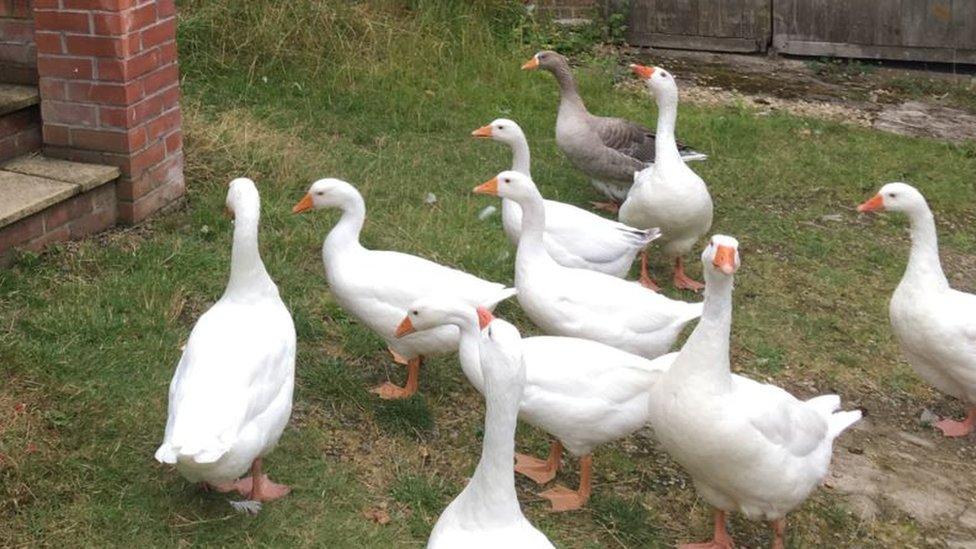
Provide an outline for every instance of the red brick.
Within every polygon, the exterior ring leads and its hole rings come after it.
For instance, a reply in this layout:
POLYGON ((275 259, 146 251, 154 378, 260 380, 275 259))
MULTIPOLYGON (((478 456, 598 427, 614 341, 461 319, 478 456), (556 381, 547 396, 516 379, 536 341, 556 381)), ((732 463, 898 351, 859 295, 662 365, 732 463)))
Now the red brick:
POLYGON ((0 20, 0 37, 5 42, 28 43, 33 41, 34 29, 34 22, 28 19, 8 19, 4 18, 0 20))
POLYGON ((140 127, 127 131, 117 131, 102 129, 70 128, 72 146, 91 150, 126 153, 142 148, 146 142, 146 133, 144 128, 140 127))
POLYGON ((0 62, 7 64, 32 65, 36 65, 36 48, 33 44, 13 43, 15 44, 0 43, 0 62))
POLYGON ((182 134, 181 130, 177 130, 165 138, 166 150, 167 154, 171 154, 177 151, 181 150, 182 144, 182 134))
POLYGON ((65 86, 65 81, 58 78, 48 77, 40 78, 39 89, 42 100, 55 99, 66 99, 65 86))
POLYGON ((140 222, 153 213, 175 202, 185 193, 185 186, 181 171, 178 177, 135 202, 120 200, 118 204, 119 208, 119 222, 131 224, 140 222))
POLYGON ((39 123, 39 112, 36 106, 29 108, 20 110, 0 116, 0 136, 19 132, 39 123))
POLYGON ((176 31, 176 20, 173 16, 153 26, 148 28, 141 33, 141 44, 143 49, 150 48, 175 39, 176 31))
POLYGON ((132 107, 112 107, 103 105, 98 107, 98 119, 100 127, 125 128, 131 125, 130 120, 134 119, 135 112, 132 107))
POLYGON ((90 192, 92 204, 92 208, 95 213, 100 210, 109 209, 115 211, 117 202, 115 184, 112 183, 100 186, 90 192))
POLYGON ((25 244, 24 248, 28 249, 35 252, 39 252, 51 244, 64 241, 68 239, 70 235, 70 230, 67 225, 63 225, 47 232, 25 244))
POLYGON ((179 108, 174 108, 161 115, 157 118, 147 123, 146 128, 148 142, 152 142, 169 133, 174 129, 179 128, 181 119, 179 108))
POLYGON ((60 0, 33 0, 34 9, 39 10, 58 9, 61 7, 60 0))
POLYGON ((115 207, 98 210, 79 219, 75 220, 70 223, 70 238, 77 239, 98 232, 102 231, 116 224, 117 220, 117 211, 115 207))
POLYGON ((154 167, 162 161, 166 155, 166 147, 164 141, 158 141, 131 156, 125 168, 126 176, 131 179, 135 179, 141 177, 146 170, 154 167))
POLYGON ((21 245, 39 236, 43 233, 43 224, 42 217, 38 215, 33 215, 0 229, 0 250, 4 250, 21 245))
POLYGON ((173 64, 161 68, 147 75, 139 81, 143 87, 143 95, 146 96, 153 94, 179 81, 179 73, 177 65, 173 64))
POLYGON ((89 9, 111 11, 120 11, 128 9, 137 3, 137 0, 62 0, 64 9, 73 9, 84 10, 89 9))
POLYGON ((89 13, 83 12, 47 11, 35 10, 34 17, 35 25, 38 30, 53 31, 64 31, 82 33, 86 34, 91 32, 89 13))
POLYGON ((132 82, 116 84, 112 83, 67 82, 67 98, 74 101, 90 102, 113 105, 127 105, 142 97, 140 82, 132 82))
POLYGON ((175 62, 177 58, 177 46, 175 40, 160 45, 158 48, 159 54, 159 65, 164 65, 175 62))
POLYGON ((85 55, 103 57, 127 58, 140 50, 137 36, 110 37, 100 36, 83 36, 70 34, 65 36, 65 43, 66 51, 72 55, 85 55))
POLYGON ((43 212, 45 231, 49 231, 66 224, 70 221, 81 217, 92 212, 92 207, 91 200, 87 193, 83 195, 78 195, 45 209, 43 212))
POLYGON ((57 32, 50 32, 38 31, 35 35, 35 42, 39 53, 46 54, 57 54, 64 53, 62 41, 62 34, 57 32))
POLYGON ((127 59, 98 59, 98 77, 101 80, 116 81, 125 81, 134 79, 150 72, 159 66, 159 49, 153 49, 134 56, 127 59))
POLYGON ((44 150, 44 155, 54 158, 58 158, 71 161, 110 165, 118 165, 128 159, 127 155, 99 151, 95 151, 61 146, 57 146, 45 143, 44 150))
POLYGON ((46 123, 61 124, 75 126, 87 126, 92 127, 96 125, 96 106, 89 104, 74 103, 50 100, 46 100, 41 103, 42 118, 46 123))
POLYGON ((23 18, 29 18, 31 15, 31 8, 29 0, 0 0, 0 17, 23 18))
POLYGON ((43 77, 49 76, 70 79, 91 79, 93 75, 93 63, 91 59, 87 58, 75 58, 44 55, 38 56, 38 72, 43 77))
POLYGON ((63 126, 48 124, 44 124, 43 129, 43 139, 45 144, 57 146, 70 146, 70 135, 68 126, 63 126))
POLYGON ((160 18, 176 14, 176 9, 175 0, 156 0, 156 6, 157 12, 160 18))
POLYGON ((149 2, 127 12, 130 14, 131 19, 129 23, 129 32, 135 32, 152 25, 157 22, 156 2, 149 2))

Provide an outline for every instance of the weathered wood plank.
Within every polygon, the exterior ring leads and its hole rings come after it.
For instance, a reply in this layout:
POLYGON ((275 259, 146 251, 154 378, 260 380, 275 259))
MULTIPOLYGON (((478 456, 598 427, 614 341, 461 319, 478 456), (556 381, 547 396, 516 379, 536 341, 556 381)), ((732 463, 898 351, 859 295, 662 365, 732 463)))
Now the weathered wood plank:
POLYGON ((912 61, 928 61, 932 62, 976 64, 976 49, 935 48, 875 45, 841 44, 826 42, 792 40, 787 37, 781 35, 774 37, 774 44, 781 53, 810 56, 828 56, 873 59, 882 59, 912 61))

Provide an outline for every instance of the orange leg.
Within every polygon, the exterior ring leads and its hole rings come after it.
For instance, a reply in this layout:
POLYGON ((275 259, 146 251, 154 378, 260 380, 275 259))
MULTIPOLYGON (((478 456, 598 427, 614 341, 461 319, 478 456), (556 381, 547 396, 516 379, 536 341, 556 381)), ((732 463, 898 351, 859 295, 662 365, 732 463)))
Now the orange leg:
POLYGON ((774 539, 772 545, 772 549, 785 549, 785 536, 786 522, 785 517, 771 522, 770 524, 774 534, 774 539))
POLYGON ((680 256, 676 258, 673 279, 674 288, 689 290, 697 292, 704 288, 705 285, 687 276, 684 271, 683 259, 680 256))
POLYGON ((391 348, 388 348, 388 352, 390 353, 392 357, 394 362, 401 365, 408 365, 409 360, 398 353, 391 348))
POLYGON ((407 398, 413 395, 417 392, 419 383, 419 372, 422 361, 422 357, 417 357, 409 360, 407 365, 408 371, 408 376, 405 385, 401 387, 389 382, 386 382, 370 390, 370 392, 374 393, 385 399, 400 399, 407 398))
POLYGON ((619 210, 620 204, 616 202, 612 201, 603 202, 595 201, 591 201, 590 204, 597 210, 605 211, 613 214, 617 214, 619 210))
POLYGON ((948 419, 944 419, 934 424, 946 437, 958 437, 965 436, 971 433, 976 425, 976 406, 969 408, 967 417, 962 421, 956 421, 948 419))
POLYGON ((647 250, 645 249, 641 251, 641 270, 639 282, 644 287, 656 292, 660 292, 660 287, 650 278, 647 265, 648 261, 647 256, 647 250))
POLYGON ((540 494, 543 497, 549 500, 552 506, 551 510, 557 512, 577 510, 583 507, 588 500, 591 494, 591 485, 592 455, 586 455, 580 458, 580 484, 578 490, 573 491, 562 486, 557 486, 540 494))
POLYGON ((240 480, 235 483, 235 487, 240 494, 252 501, 266 502, 275 500, 285 496, 291 491, 291 487, 284 485, 275 483, 270 480, 267 475, 262 473, 262 459, 257 457, 252 464, 251 469, 251 475, 240 480))
POLYGON ((516 458, 515 471, 531 479, 541 485, 550 481, 555 477, 560 465, 562 453, 562 446, 560 441, 556 440, 551 443, 549 457, 545 460, 524 454, 516 454, 516 458))
POLYGON ((714 509, 714 528, 713 539, 708 542, 693 544, 684 544, 679 546, 679 549, 732 549, 734 544, 726 529, 726 512, 718 509, 714 509))

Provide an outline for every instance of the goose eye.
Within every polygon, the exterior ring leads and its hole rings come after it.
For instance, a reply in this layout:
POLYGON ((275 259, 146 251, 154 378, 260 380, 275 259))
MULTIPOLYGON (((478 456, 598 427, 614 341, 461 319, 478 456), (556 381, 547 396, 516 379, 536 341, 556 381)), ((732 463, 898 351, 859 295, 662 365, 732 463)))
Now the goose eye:
POLYGON ((894 198, 896 195, 897 194, 893 192, 889 192, 888 195, 890 198, 894 198))
POLYGON ((497 124, 496 129, 500 130, 504 129, 504 126, 500 125, 498 125, 497 124))
POLYGON ((492 331, 490 327, 489 327, 487 336, 490 338, 492 337, 492 331))
POLYGON ((420 313, 416 310, 413 310, 411 313, 412 315, 416 316, 420 313))
POLYGON ((315 193, 317 194, 315 195, 322 196, 324 195, 324 191, 319 191, 315 193))

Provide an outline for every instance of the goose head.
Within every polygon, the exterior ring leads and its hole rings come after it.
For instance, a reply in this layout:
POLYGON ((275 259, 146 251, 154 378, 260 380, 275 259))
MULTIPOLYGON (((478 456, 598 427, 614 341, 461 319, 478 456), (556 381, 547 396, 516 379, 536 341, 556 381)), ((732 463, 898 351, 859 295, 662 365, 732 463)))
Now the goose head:
POLYGON ((722 235, 713 235, 702 254, 702 261, 706 278, 719 277, 731 278, 737 270, 740 264, 740 260, 738 252, 738 241, 733 237, 722 235))
POLYGON ((884 185, 875 196, 861 204, 857 208, 858 212, 892 211, 905 213, 910 215, 916 213, 921 213, 928 210, 928 206, 924 197, 915 187, 901 182, 895 182, 884 185))
POLYGON ((512 170, 508 170, 500 173, 495 177, 475 188, 473 192, 477 194, 485 194, 510 199, 520 204, 529 203, 534 199, 541 198, 537 187, 529 176, 512 170))
POLYGON ((536 70, 541 69, 553 72, 563 69, 568 69, 568 62, 566 58, 557 52, 550 50, 544 50, 537 53, 521 66, 522 70, 536 70))
POLYGON ((483 370, 486 380, 493 379, 497 381, 504 381, 506 385, 518 382, 524 383, 524 369, 522 357, 522 340, 518 329, 511 324, 501 319, 492 318, 482 331, 479 349, 483 370))
POLYGON ((396 329, 395 334, 397 338, 416 332, 435 328, 446 325, 453 325, 461 328, 479 326, 482 312, 477 310, 468 303, 456 298, 441 296, 425 296, 416 300, 410 304, 404 317, 396 329))
POLYGON ((518 124, 513 121, 508 119, 501 118, 493 121, 489 124, 477 129, 473 131, 471 135, 477 138, 490 139, 511 145, 526 140, 524 133, 518 124))
POLYGON ((246 215, 257 216, 260 208, 260 199, 258 191, 255 184, 251 179, 245 178, 236 178, 229 183, 227 195, 225 202, 225 209, 229 216, 233 218, 242 217, 246 215))
POLYGON ((634 74, 644 82, 651 93, 658 99, 677 98, 677 85, 673 75, 660 67, 635 64, 631 64, 630 67, 634 74))
POLYGON ((324 178, 313 183, 306 194, 292 209, 292 213, 302 213, 313 209, 336 208, 342 208, 355 200, 359 193, 352 185, 342 180, 331 178, 324 178))

